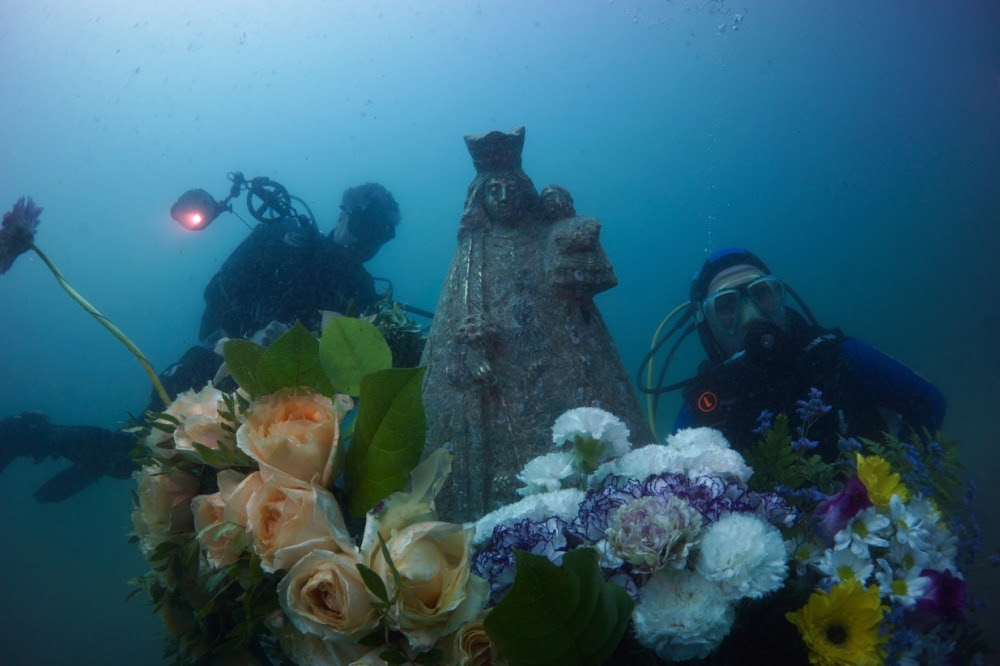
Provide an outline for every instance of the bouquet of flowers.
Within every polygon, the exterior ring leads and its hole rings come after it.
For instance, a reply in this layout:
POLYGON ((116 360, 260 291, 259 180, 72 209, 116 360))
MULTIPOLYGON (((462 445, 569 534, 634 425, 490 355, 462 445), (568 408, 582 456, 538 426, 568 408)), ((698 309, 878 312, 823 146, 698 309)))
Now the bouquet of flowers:
POLYGON ((986 646, 966 617, 967 589, 959 566, 974 560, 979 544, 979 529, 970 510, 975 488, 963 478, 956 441, 914 434, 914 444, 887 435, 885 443, 868 440, 843 439, 838 443, 839 459, 831 463, 803 453, 817 444, 807 439, 810 426, 831 408, 814 388, 806 398, 798 402, 796 436, 792 436, 787 415, 761 414, 762 442, 748 455, 760 471, 760 483, 770 483, 799 508, 800 519, 788 532, 790 553, 797 569, 813 582, 814 589, 803 606, 785 615, 797 628, 813 663, 862 664, 974 663, 986 646))
POLYGON ((150 563, 151 571, 133 582, 151 598, 171 635, 169 650, 181 664, 211 663, 230 654, 252 657, 259 663, 334 664, 592 664, 725 659, 737 649, 736 634, 772 644, 774 635, 760 636, 759 616, 778 617, 802 662, 826 664, 936 663, 970 645, 962 577, 957 458, 953 443, 910 444, 842 441, 840 460, 828 464, 809 452, 809 423, 825 408, 818 393, 804 401, 794 438, 786 416, 762 415, 761 442, 743 458, 717 430, 684 429, 661 443, 633 449, 622 421, 590 406, 567 411, 554 422, 551 452, 529 462, 519 475, 522 499, 464 526, 440 520, 433 501, 450 471, 450 455, 441 448, 425 456, 419 369, 391 369, 391 353, 373 325, 359 319, 335 318, 319 339, 297 324, 266 348, 241 340, 226 342, 223 357, 240 390, 227 395, 210 386, 178 396, 163 413, 154 414, 140 446, 132 537, 150 563))
POLYGON ((488 584, 469 570, 472 529, 438 520, 433 501, 450 468, 450 457, 442 448, 420 462, 424 435, 419 369, 391 369, 391 353, 375 327, 361 319, 333 318, 319 339, 297 324, 265 349, 245 340, 227 341, 223 357, 241 389, 228 395, 211 386, 179 395, 163 413, 155 414, 137 452, 142 464, 132 517, 135 541, 149 562, 152 571, 133 582, 148 593, 171 636, 169 651, 181 663, 211 663, 233 654, 266 663, 290 660, 295 663, 459 663, 464 650, 477 650, 476 621, 488 598, 488 584))
MULTIPOLYGON (((717 431, 705 428, 683 430, 657 444, 632 450, 624 423, 599 409, 580 408, 560 416, 553 429, 554 452, 530 461, 519 476, 523 499, 483 517, 476 524, 473 571, 489 581, 496 614, 518 586, 526 552, 557 566, 584 547, 596 550, 602 578, 624 590, 634 605, 627 607, 632 630, 623 635, 647 651, 615 651, 618 660, 633 663, 677 662, 698 659, 713 663, 766 659, 771 663, 862 664, 973 663, 985 645, 965 617, 966 589, 958 564, 973 558, 977 533, 954 441, 926 439, 912 445, 891 437, 886 442, 841 440, 839 460, 828 462, 809 452, 817 444, 809 439, 810 427, 830 409, 815 388, 798 406, 794 432, 786 415, 761 414, 760 443, 747 454, 759 473, 717 431)), ((556 656, 529 663, 558 663, 556 656)))
POLYGON ((553 429, 554 444, 562 450, 529 461, 520 476, 523 499, 485 516, 476 523, 474 571, 488 580, 495 600, 516 583, 514 549, 544 557, 555 565, 580 548, 594 549, 604 578, 624 590, 634 606, 629 614, 637 641, 665 660, 678 661, 705 657, 714 651, 729 632, 740 600, 760 598, 782 587, 787 573, 786 546, 779 527, 793 523, 796 511, 776 493, 751 491, 745 484, 752 472, 719 432, 705 428, 681 430, 663 445, 652 444, 632 451, 625 425, 612 415, 595 408, 578 408, 561 415, 553 429))

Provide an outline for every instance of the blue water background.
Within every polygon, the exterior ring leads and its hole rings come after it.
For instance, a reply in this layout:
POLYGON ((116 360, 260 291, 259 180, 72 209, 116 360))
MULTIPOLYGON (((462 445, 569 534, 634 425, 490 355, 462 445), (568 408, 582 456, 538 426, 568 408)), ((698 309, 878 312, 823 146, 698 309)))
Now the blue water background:
MULTIPOLYGON (((601 219, 603 243, 621 283, 597 299, 628 369, 634 371, 660 318, 685 299, 689 278, 709 251, 739 243, 755 250, 806 299, 820 320, 869 341, 936 381, 950 399, 946 430, 963 441, 965 460, 979 485, 986 558, 969 572, 974 591, 993 603, 976 615, 984 627, 999 627, 997 572, 987 561, 1000 546, 997 415, 1000 411, 1000 231, 1000 4, 988 0, 498 1, 329 2, 4 0, 0 5, 0 202, 4 210, 25 193, 45 208, 37 240, 74 286, 131 336, 160 370, 196 341, 204 285, 248 230, 230 215, 199 234, 184 231, 168 217, 169 206, 186 188, 201 187, 223 197, 229 171, 273 177, 309 203, 324 230, 332 227, 343 188, 374 179, 392 189, 404 213, 397 238, 368 264, 372 273, 392 279, 398 299, 432 309, 455 246, 455 231, 473 169, 461 136, 526 125, 525 169, 538 187, 557 182, 572 191, 578 211, 601 219)), ((123 604, 127 579, 145 570, 138 552, 126 543, 130 482, 105 480, 65 504, 38 506, 29 493, 64 464, 17 460, 0 477, 3 524, 0 662, 7 664, 158 664, 162 632, 142 600, 123 604)), ((58 422, 113 426, 145 405, 149 384, 135 359, 66 297, 35 255, 24 255, 0 281, 0 417, 40 408, 58 422)), ((694 367, 698 349, 692 344, 674 366, 677 380, 694 367)), ((667 399, 659 419, 671 422, 677 401, 667 399)))

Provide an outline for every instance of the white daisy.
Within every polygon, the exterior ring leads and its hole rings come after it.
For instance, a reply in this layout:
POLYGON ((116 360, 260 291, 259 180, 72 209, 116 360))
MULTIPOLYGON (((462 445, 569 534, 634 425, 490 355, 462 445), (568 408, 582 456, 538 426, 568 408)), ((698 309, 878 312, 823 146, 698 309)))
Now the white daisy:
POLYGON ((892 495, 889 506, 889 516, 896 530, 895 536, 896 540, 907 545, 913 550, 921 551, 926 549, 926 541, 929 536, 928 528, 932 527, 937 522, 936 511, 925 501, 920 498, 915 498, 908 503, 904 504, 897 495, 892 495))
POLYGON ((941 571, 950 569, 956 571, 955 559, 957 555, 957 537, 942 523, 937 523, 929 532, 926 544, 924 567, 941 571))
POLYGON ((816 565, 823 556, 827 548, 813 539, 790 540, 785 541, 786 552, 791 562, 794 563, 796 574, 800 576, 805 575, 809 564, 816 565))
POLYGON ((827 549, 816 564, 819 571, 829 578, 831 583, 835 584, 852 579, 865 584, 874 571, 874 566, 869 559, 860 557, 850 549, 837 550, 827 549))
POLYGON ((857 556, 868 559, 869 555, 868 546, 885 547, 889 546, 889 542, 886 537, 891 536, 891 524, 889 518, 879 513, 875 507, 869 507, 859 512, 847 525, 844 529, 837 533, 834 538, 834 549, 839 551, 849 547, 857 556))
POLYGON ((917 568, 903 569, 894 569, 890 563, 885 558, 878 558, 879 570, 874 574, 880 589, 880 597, 895 601, 906 607, 911 607, 925 594, 931 582, 930 578, 919 575, 921 570, 917 568))

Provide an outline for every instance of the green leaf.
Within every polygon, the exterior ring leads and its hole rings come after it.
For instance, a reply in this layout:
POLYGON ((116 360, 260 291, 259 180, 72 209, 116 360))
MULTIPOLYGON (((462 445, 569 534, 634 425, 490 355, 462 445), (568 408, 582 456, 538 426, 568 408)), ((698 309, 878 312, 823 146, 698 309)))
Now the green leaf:
POLYGON ((792 438, 789 429, 789 422, 786 413, 780 413, 775 418, 772 427, 765 432, 761 440, 744 454, 747 464, 755 471, 748 484, 754 491, 770 490, 778 486, 786 486, 793 489, 802 486, 803 480, 801 456, 791 447, 792 438))
POLYGON ((169 434, 173 434, 176 429, 176 425, 171 424, 167 423, 161 423, 157 421, 153 421, 149 424, 151 428, 153 428, 169 434))
POLYGON ((405 664, 409 661, 405 654, 399 650, 395 649, 387 649, 389 650, 384 650, 379 653, 379 657, 388 664, 405 664))
POLYGON ((424 368, 411 369, 385 369, 365 376, 361 383, 360 397, 355 430, 347 455, 345 483, 352 513, 359 518, 384 498, 405 487, 411 471, 419 461, 424 446, 426 422, 421 400, 421 382, 424 368))
POLYGON ((254 397, 262 395, 266 392, 259 379, 259 367, 261 359, 265 351, 263 347, 247 340, 233 339, 223 343, 223 355, 230 374, 242 389, 254 397))
POLYGON ((633 608, 633 602, 622 588, 602 581, 597 550, 590 548, 580 548, 565 554, 561 568, 553 564, 547 558, 515 550, 516 576, 512 588, 487 616, 484 623, 487 633, 511 666, 569 666, 601 664, 610 657, 623 635, 633 608))
POLYGON ((216 600, 215 596, 207 601, 200 609, 194 617, 193 621, 197 623, 204 619, 215 607, 216 600))
POLYGON ((358 640, 358 644, 368 647, 376 647, 385 644, 385 627, 381 625, 378 628, 369 634, 358 640))
POLYGON ((156 412, 150 411, 146 413, 149 420, 156 421, 166 421, 174 425, 180 425, 180 422, 178 418, 168 413, 162 412, 156 412))
POLYGON ((443 653, 440 649, 434 648, 418 654, 414 660, 415 664, 427 665, 438 664, 442 662, 443 657, 443 653))
POLYGON ((371 569, 365 565, 360 563, 355 564, 363 580, 367 587, 376 597, 384 602, 388 603, 389 599, 387 590, 380 576, 371 569))
POLYGON ((260 360, 259 367, 259 379, 268 394, 287 387, 309 387, 325 395, 332 396, 334 392, 320 362, 319 355, 319 340, 300 323, 296 322, 292 327, 273 342, 265 351, 260 360))
POLYGON ((322 366, 330 382, 337 392, 353 396, 360 395, 362 378, 371 373, 392 367, 392 353, 387 343, 375 326, 363 320, 349 317, 335 317, 326 325, 319 343, 319 355, 322 366))
POLYGON ((383 558, 393 577, 393 581, 396 593, 392 601, 395 602, 402 588, 402 578, 400 573, 394 563, 392 559, 386 543, 381 533, 379 531, 377 534, 379 540, 380 548, 383 558))

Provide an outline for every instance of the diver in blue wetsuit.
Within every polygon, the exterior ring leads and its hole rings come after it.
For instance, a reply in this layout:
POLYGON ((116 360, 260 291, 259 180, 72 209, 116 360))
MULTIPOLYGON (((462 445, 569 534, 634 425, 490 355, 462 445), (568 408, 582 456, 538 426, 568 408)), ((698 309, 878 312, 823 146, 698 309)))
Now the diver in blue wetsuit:
MULTIPOLYGON (((207 286, 200 335, 202 343, 187 350, 180 360, 159 376, 171 397, 190 389, 198 390, 215 377, 223 358, 213 350, 220 337, 251 338, 265 344, 299 320, 314 331, 320 327, 320 309, 355 314, 370 310, 377 302, 374 279, 363 266, 393 237, 400 218, 399 206, 389 191, 379 183, 366 183, 344 191, 338 223, 328 235, 319 231, 311 214, 298 214, 291 203, 294 199, 278 184, 265 178, 246 180, 236 172, 230 198, 218 203, 205 190, 191 190, 181 197, 170 212, 179 223, 191 230, 203 229, 222 212, 231 210, 229 199, 248 189, 248 208, 260 222, 229 257, 207 286)), ((0 473, 14 459, 27 456, 39 462, 47 458, 62 458, 73 463, 45 482, 33 495, 40 502, 58 502, 70 497, 103 476, 126 479, 134 469, 129 454, 136 442, 133 434, 91 426, 55 424, 38 411, 0 419, 0 473)), ((154 390, 147 409, 159 412, 165 407, 154 390)), ((236 386, 224 384, 218 388, 233 390, 236 386)))
POLYGON ((809 439, 820 442, 816 451, 829 460, 837 456, 836 444, 842 437, 880 438, 885 431, 902 436, 940 430, 947 406, 941 392, 911 369, 860 340, 846 336, 838 329, 821 328, 803 301, 756 256, 741 248, 721 250, 710 256, 692 279, 689 303, 675 311, 680 320, 654 346, 642 367, 650 366, 657 350, 679 332, 655 387, 640 380, 640 389, 651 395, 682 389, 683 402, 674 429, 706 425, 721 430, 736 449, 744 450, 759 440, 761 418, 783 412, 793 417, 799 400, 808 400, 811 389, 821 390, 823 403, 832 407, 809 428, 809 439), (663 387, 666 368, 682 339, 696 331, 707 356, 694 378, 663 387))

